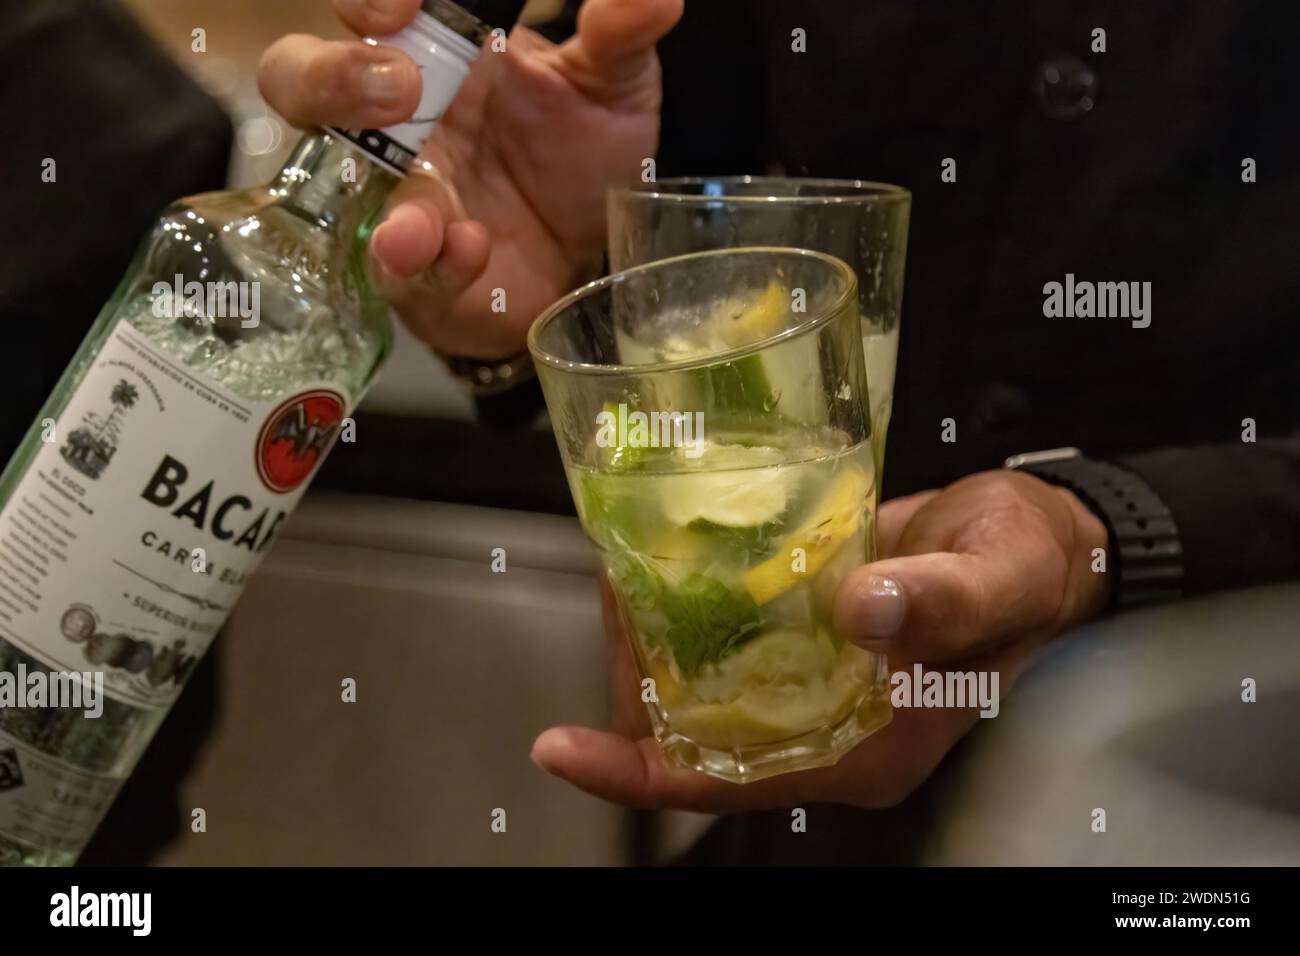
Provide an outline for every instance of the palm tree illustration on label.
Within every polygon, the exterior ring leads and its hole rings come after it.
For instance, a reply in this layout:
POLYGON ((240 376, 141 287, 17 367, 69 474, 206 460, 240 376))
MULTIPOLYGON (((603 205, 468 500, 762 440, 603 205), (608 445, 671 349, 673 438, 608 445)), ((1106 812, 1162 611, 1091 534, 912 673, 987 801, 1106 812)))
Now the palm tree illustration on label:
POLYGON ((109 399, 113 408, 105 418, 89 411, 84 415, 82 425, 69 434, 61 451, 62 457, 75 469, 92 480, 97 480, 108 466, 117 450, 121 417, 136 404, 139 394, 135 386, 121 379, 111 390, 109 399))

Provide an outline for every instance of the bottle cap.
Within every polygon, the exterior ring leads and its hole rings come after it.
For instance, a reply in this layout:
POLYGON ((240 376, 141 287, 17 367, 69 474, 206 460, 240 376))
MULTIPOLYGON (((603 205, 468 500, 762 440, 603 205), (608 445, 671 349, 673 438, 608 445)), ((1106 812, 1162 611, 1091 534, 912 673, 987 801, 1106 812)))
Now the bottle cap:
POLYGON ((456 23, 455 8, 468 14, 481 26, 512 25, 525 4, 523 0, 424 0, 422 10, 411 24, 394 36, 373 38, 378 42, 394 46, 408 54, 419 67, 423 88, 419 107, 411 120, 383 129, 345 129, 327 126, 327 131, 352 143, 380 165, 399 175, 404 174, 414 161, 469 73, 473 62, 481 52, 477 42, 464 34, 467 23, 456 23), (483 20, 484 15, 498 19, 483 20))

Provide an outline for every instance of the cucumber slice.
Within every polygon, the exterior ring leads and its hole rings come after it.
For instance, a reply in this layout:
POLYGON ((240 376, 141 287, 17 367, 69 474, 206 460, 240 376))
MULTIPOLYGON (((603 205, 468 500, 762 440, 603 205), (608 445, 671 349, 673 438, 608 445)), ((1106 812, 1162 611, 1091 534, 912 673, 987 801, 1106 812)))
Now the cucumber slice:
MULTIPOLYGON (((781 398, 779 390, 773 387, 763 355, 755 355, 704 370, 704 388, 711 407, 734 413, 772 413, 781 398)), ((743 306, 722 304, 707 326, 718 350, 746 345, 771 337, 783 328, 790 310, 790 295, 776 279, 772 279, 763 293, 743 306)))
MULTIPOLYGON (((776 413, 789 420, 806 425, 824 424, 825 408, 821 398, 821 372, 815 353, 791 344, 767 350, 734 363, 717 383, 726 389, 724 394, 730 408, 776 413)), ((791 290, 773 277, 764 291, 736 316, 722 316, 715 320, 723 326, 723 338, 729 345, 740 346, 769 338, 791 325, 792 315, 791 290)))
POLYGON ((761 374, 769 395, 765 409, 801 426, 814 427, 825 424, 827 419, 827 405, 823 395, 823 374, 816 352, 811 349, 812 338, 807 337, 801 342, 793 342, 765 350, 751 358, 761 363, 761 374))
POLYGON ((662 505, 665 516, 678 527, 693 527, 706 531, 709 525, 732 529, 758 528, 775 522, 787 511, 798 477, 778 468, 765 471, 712 473, 679 477, 665 489, 662 505))
MULTIPOLYGON (((786 346, 681 374, 656 378, 641 404, 661 410, 707 409, 711 415, 751 416, 756 422, 770 422, 774 416, 808 425, 824 424, 825 404, 821 397, 821 371, 813 345, 803 348, 786 346)), ((738 298, 715 303, 710 313, 698 325, 667 335, 653 346, 639 342, 620 329, 616 333, 620 357, 625 363, 646 364, 712 355, 767 339, 788 327, 791 319, 791 290, 774 277, 763 291, 745 301, 738 298)))

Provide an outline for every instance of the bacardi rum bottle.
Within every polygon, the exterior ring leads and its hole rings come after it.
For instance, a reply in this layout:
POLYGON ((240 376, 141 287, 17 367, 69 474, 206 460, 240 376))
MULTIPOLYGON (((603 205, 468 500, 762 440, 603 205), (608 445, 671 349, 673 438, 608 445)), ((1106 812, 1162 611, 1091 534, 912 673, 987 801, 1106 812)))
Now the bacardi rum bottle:
POLYGON ((423 11, 406 31, 381 41, 402 47, 419 64, 425 86, 421 105, 411 122, 385 130, 324 130, 304 137, 274 181, 260 189, 193 196, 165 209, 0 480, 0 864, 69 864, 74 862, 278 533, 390 350, 389 310, 368 282, 366 243, 388 197, 453 97, 493 28, 510 28, 523 0, 425 0, 423 11))

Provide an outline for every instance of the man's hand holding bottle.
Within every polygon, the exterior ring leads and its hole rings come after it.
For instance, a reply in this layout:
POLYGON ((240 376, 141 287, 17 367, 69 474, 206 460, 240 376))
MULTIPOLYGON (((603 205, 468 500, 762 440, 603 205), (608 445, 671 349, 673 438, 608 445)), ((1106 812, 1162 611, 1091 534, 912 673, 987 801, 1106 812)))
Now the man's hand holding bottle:
MULTIPOLYGON (((681 18, 683 0, 588 0, 580 12, 577 35, 558 46, 523 26, 512 30, 501 53, 486 49, 422 154, 433 170, 414 169, 395 192, 386 219, 371 238, 375 274, 391 304, 414 333, 441 355, 488 359, 505 358, 523 351, 530 321, 548 304, 598 273, 604 244, 606 189, 637 180, 644 159, 656 155, 662 89, 655 45, 681 18), (506 312, 492 312, 492 289, 506 290, 506 312)), ((305 35, 289 35, 266 50, 258 77, 266 101, 293 124, 378 129, 409 119, 419 103, 421 84, 416 65, 397 48, 360 41, 332 42, 305 35)), ((338 16, 361 37, 392 35, 414 20, 421 0, 334 0, 338 16)))

